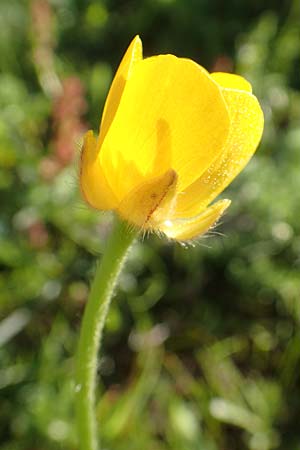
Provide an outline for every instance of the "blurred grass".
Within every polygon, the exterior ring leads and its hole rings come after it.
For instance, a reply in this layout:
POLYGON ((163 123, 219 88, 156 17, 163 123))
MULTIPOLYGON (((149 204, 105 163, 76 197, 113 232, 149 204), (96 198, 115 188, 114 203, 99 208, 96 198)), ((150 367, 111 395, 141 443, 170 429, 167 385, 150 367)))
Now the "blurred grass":
POLYGON ((300 5, 298 1, 229 1, 164 0, 48 1, 2 0, 0 4, 0 294, 1 306, 0 337, 0 441, 2 450, 29 450, 76 449, 76 431, 73 426, 74 386, 72 379, 78 331, 96 256, 100 254, 110 226, 110 218, 89 210, 80 199, 77 186, 77 161, 82 133, 88 126, 97 129, 101 110, 111 78, 123 51, 134 34, 141 33, 146 55, 167 52, 190 57, 214 70, 235 71, 249 78, 264 108, 266 125, 263 142, 256 157, 225 194, 234 201, 232 207, 217 230, 189 250, 154 237, 137 245, 124 274, 108 321, 102 357, 99 366, 99 392, 103 393, 97 407, 103 446, 110 449, 189 450, 300 450, 299 416, 300 412, 300 257, 300 228, 299 215, 300 193, 300 5))

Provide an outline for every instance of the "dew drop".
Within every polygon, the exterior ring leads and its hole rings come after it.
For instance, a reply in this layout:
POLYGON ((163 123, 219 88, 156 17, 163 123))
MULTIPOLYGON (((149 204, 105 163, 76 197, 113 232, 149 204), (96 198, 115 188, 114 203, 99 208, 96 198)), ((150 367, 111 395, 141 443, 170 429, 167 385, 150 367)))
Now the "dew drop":
POLYGON ((167 227, 171 228, 173 225, 172 221, 168 220, 167 219, 164 223, 166 227, 167 227))

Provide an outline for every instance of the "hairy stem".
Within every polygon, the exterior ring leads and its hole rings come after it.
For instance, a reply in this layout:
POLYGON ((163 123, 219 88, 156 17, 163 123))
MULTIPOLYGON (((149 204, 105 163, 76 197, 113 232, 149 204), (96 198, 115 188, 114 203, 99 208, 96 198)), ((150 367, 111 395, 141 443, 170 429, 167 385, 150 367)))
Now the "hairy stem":
POLYGON ((99 450, 99 446, 97 440, 97 424, 95 410, 95 394, 98 360, 98 356, 103 330, 116 283, 125 261, 128 251, 138 232, 130 228, 128 224, 123 222, 116 217, 113 230, 107 243, 107 247, 100 264, 98 264, 83 317, 77 353, 76 366, 76 399, 77 427, 79 439, 80 450, 99 450))

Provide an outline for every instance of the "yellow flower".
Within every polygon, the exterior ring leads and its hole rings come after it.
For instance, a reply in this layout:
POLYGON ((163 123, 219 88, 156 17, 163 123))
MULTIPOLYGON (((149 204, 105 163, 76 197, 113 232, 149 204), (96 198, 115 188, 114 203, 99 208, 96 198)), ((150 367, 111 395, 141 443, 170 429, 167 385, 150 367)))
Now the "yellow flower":
POLYGON ((256 149, 261 138, 263 127, 263 115, 257 99, 251 92, 251 85, 241 76, 223 73, 210 73, 191 60, 168 55, 161 55, 143 59, 141 39, 136 36, 124 56, 111 86, 105 105, 98 138, 90 130, 85 136, 82 153, 80 174, 81 190, 84 197, 91 206, 99 210, 114 210, 124 219, 137 227, 159 231, 176 240, 188 240, 203 234, 212 227, 230 204, 230 200, 220 200, 210 206, 211 201, 215 199, 245 166, 256 149))

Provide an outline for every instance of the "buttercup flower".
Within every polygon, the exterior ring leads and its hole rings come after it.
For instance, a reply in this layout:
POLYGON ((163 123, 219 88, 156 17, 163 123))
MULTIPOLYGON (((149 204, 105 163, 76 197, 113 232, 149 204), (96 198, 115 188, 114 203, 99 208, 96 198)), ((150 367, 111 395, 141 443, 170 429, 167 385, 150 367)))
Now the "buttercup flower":
POLYGON ((159 231, 176 240, 188 240, 203 234, 214 225, 229 205, 231 200, 220 200, 210 206, 209 205, 241 171, 255 151, 261 138, 263 127, 263 115, 257 99, 251 92, 251 85, 241 76, 223 73, 209 73, 202 67, 191 60, 168 55, 161 55, 143 59, 141 39, 137 36, 133 40, 125 54, 113 81, 104 108, 99 134, 96 139, 90 130, 85 136, 82 153, 80 176, 81 190, 86 201, 97 210, 115 210, 119 216, 137 227, 159 231))

